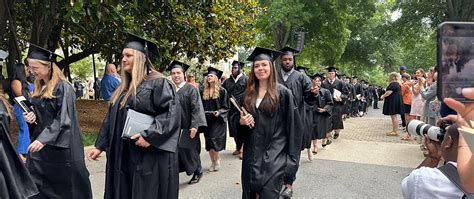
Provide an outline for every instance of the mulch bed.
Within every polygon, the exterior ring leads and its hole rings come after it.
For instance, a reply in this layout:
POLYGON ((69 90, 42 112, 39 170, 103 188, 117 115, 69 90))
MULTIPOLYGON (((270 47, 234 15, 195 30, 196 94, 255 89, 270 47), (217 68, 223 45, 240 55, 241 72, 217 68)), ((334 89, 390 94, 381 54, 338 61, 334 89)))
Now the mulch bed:
MULTIPOLYGON (((81 131, 84 133, 98 133, 102 124, 102 122, 107 112, 108 108, 108 102, 101 100, 77 100, 76 104, 77 108, 77 114, 78 114, 81 131)), ((15 118, 12 118, 11 130, 12 139, 16 141, 17 138, 18 128, 15 118)))

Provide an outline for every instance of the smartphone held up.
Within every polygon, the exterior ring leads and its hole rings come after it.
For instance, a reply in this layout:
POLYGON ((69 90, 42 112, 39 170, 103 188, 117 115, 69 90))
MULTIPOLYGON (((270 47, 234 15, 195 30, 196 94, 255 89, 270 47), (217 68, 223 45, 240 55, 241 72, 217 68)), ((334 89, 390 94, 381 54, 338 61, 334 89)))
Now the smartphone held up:
POLYGON ((437 35, 437 65, 438 73, 437 82, 438 80, 437 91, 438 99, 442 100, 448 97, 463 102, 473 101, 465 98, 462 93, 462 88, 474 87, 474 23, 470 22, 444 22, 438 26, 437 35))

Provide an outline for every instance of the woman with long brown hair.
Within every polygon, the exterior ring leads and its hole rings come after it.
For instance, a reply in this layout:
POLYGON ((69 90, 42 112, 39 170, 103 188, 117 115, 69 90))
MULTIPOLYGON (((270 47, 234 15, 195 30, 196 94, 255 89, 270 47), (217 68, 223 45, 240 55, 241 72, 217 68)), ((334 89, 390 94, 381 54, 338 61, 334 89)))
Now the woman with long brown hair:
POLYGON ((202 100, 207 122, 207 128, 204 128, 205 143, 205 147, 209 154, 211 161, 211 165, 208 171, 218 171, 221 165, 219 151, 225 150, 226 143, 227 121, 227 115, 229 107, 227 91, 222 87, 219 81, 222 75, 222 71, 211 67, 209 67, 206 81, 204 84, 204 89, 202 93, 202 100))
POLYGON ((89 179, 89 175, 84 160, 84 147, 82 142, 79 121, 77 114, 75 93, 73 87, 66 79, 58 67, 55 62, 57 55, 50 51, 39 47, 31 48, 28 57, 28 62, 32 74, 35 78, 34 85, 34 91, 32 95, 32 102, 34 110, 25 115, 25 120, 30 124, 29 128, 32 142, 28 148, 28 153, 26 165, 38 187, 39 194, 32 198, 92 198, 91 185, 89 179))
POLYGON ((250 56, 248 60, 253 62, 246 89, 246 93, 244 99, 244 107, 250 114, 245 115, 241 113, 240 125, 253 126, 253 128, 247 128, 249 135, 243 146, 244 146, 242 167, 242 178, 243 198, 279 198, 279 192, 284 184, 291 187, 291 184, 294 180, 298 166, 298 160, 301 144, 301 131, 298 131, 296 126, 297 110, 291 91, 283 86, 277 83, 276 72, 273 62, 282 52, 257 47, 250 56))
POLYGON ((129 33, 129 38, 122 52, 122 81, 110 99, 109 110, 105 118, 95 144, 95 148, 89 151, 87 159, 96 160, 103 151, 107 151, 107 160, 105 194, 104 198, 178 198, 178 181, 179 177, 177 153, 178 140, 180 131, 180 108, 174 84, 153 68, 150 58, 157 53, 157 46, 152 42, 129 33), (130 132, 135 134, 129 138, 122 135, 126 123, 127 115, 132 110, 154 118, 153 122, 147 129, 140 132, 130 132))

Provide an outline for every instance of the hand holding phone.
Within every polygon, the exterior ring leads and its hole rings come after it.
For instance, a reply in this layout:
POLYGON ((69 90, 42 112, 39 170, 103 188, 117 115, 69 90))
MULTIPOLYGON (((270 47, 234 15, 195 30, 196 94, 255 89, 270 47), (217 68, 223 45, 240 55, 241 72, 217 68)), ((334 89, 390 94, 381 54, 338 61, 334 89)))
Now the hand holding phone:
POLYGON ((474 100, 463 97, 461 90, 464 88, 474 87, 474 59, 470 59, 474 56, 474 51, 470 50, 474 48, 474 23, 470 22, 444 22, 438 26, 437 37, 437 91, 438 99, 442 100, 445 98, 452 98, 462 102, 471 102, 474 100))

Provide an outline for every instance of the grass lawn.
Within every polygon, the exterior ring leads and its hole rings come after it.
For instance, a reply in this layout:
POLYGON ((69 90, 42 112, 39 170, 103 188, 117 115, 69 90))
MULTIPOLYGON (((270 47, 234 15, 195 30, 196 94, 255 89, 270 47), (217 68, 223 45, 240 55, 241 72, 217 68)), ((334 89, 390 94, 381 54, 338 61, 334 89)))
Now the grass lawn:
POLYGON ((96 140, 98 136, 98 132, 82 132, 83 144, 85 146, 87 146, 94 145, 96 140))

